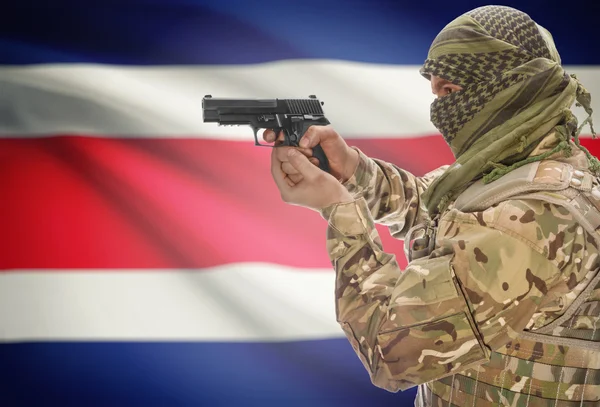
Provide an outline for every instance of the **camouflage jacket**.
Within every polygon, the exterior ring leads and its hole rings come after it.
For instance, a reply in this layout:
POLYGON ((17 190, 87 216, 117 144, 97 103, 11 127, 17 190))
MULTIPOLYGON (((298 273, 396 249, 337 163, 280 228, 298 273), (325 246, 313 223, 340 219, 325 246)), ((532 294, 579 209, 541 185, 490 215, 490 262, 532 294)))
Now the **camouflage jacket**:
MULTIPOLYGON (((320 213, 328 222, 328 251, 336 273, 335 299, 337 320, 375 385, 393 392, 419 385, 417 405, 474 405, 549 406, 561 401, 557 406, 598 406, 600 402, 600 332, 598 318, 600 298, 590 298, 589 315, 575 323, 593 325, 593 339, 599 346, 587 351, 549 345, 541 351, 538 343, 518 339, 519 333, 538 328, 558 318, 598 270, 600 263, 598 245, 564 208, 548 202, 529 200, 508 200, 478 212, 464 213, 451 206, 440 217, 433 254, 411 261, 405 270, 401 270, 394 255, 384 251, 374 223, 386 225, 394 237, 402 240, 410 228, 426 220, 427 214, 419 196, 446 167, 442 167, 422 177, 417 177, 389 163, 366 157, 358 148, 360 159, 356 172, 345 184, 356 200, 326 208, 320 213), (583 372, 561 367, 568 356, 583 367, 583 372), (532 362, 541 362, 540 366, 532 367, 532 362)), ((586 167, 585 154, 578 151, 568 160, 575 168, 586 167)))

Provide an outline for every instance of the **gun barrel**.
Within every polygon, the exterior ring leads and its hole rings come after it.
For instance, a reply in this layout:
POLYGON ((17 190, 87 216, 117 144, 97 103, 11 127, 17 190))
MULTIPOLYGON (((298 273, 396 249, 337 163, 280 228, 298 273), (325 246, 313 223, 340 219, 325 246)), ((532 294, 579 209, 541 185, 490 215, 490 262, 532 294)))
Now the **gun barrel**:
POLYGON ((269 109, 276 108, 278 103, 278 99, 234 99, 205 97, 203 100, 203 108, 208 110, 223 109, 255 109, 259 108, 264 109, 269 109))
POLYGON ((205 97, 202 102, 203 112, 203 122, 220 122, 220 115, 256 115, 277 110, 277 106, 278 104, 276 99, 235 99, 219 98, 205 97))
POLYGON ((315 98, 303 99, 238 99, 216 98, 208 95, 203 98, 202 104, 203 110, 203 118, 204 122, 219 122, 221 116, 232 115, 251 115, 274 114, 305 114, 322 115, 324 114, 319 100, 315 98))

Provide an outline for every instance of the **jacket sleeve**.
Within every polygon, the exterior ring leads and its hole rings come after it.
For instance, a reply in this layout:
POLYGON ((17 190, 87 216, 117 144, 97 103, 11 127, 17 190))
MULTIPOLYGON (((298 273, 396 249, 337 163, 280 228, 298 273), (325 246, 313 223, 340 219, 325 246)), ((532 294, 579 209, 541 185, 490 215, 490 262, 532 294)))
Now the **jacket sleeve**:
POLYGON ((561 278, 560 265, 582 253, 586 238, 567 216, 563 226, 550 221, 551 213, 540 222, 548 228, 532 226, 521 234, 514 232, 533 216, 534 211, 528 207, 507 209, 501 205, 479 214, 463 214, 440 225, 437 241, 439 247, 429 256, 411 262, 403 273, 393 255, 384 252, 366 201, 361 198, 349 203, 334 205, 321 212, 328 221, 328 251, 336 272, 335 299, 337 320, 375 385, 393 392, 405 389, 459 372, 487 361, 491 351, 504 345, 525 328, 552 286, 561 278), (552 227, 561 231, 559 239, 552 227), (519 223, 514 228, 505 222, 519 223))
POLYGON ((359 148, 353 147, 359 154, 359 162, 356 170, 352 177, 343 184, 355 198, 364 197, 375 223, 387 226, 394 237, 401 239, 412 226, 422 223, 427 215, 420 196, 426 189, 448 166, 443 166, 428 173, 421 177, 417 177, 407 171, 401 169, 393 164, 380 160, 367 157, 359 148))

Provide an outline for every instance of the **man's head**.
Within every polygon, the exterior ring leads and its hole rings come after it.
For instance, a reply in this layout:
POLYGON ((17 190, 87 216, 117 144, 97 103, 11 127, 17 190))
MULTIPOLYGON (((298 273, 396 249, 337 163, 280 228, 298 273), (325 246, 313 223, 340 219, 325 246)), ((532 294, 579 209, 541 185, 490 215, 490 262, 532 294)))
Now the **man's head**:
POLYGON ((450 23, 436 36, 429 50, 427 58, 420 73, 431 81, 432 91, 438 96, 431 105, 431 120, 444 137, 457 161, 433 182, 422 197, 430 214, 434 215, 472 182, 482 177, 486 183, 529 161, 544 159, 541 155, 529 157, 539 143, 551 133, 557 136, 557 149, 569 150, 571 137, 577 137, 578 123, 570 108, 576 99, 591 114, 590 95, 576 79, 566 73, 560 64, 560 58, 549 32, 534 22, 527 14, 509 7, 499 6, 485 6, 467 12, 450 23))
MULTIPOLYGON (((527 80, 527 76, 535 71, 535 67, 529 69, 528 65, 535 65, 536 60, 541 59, 560 65, 560 57, 554 46, 550 33, 536 23, 526 14, 513 8, 501 6, 485 6, 473 10, 459 17, 447 25, 435 38, 428 52, 428 56, 421 70, 421 74, 431 81, 432 91, 439 97, 432 103, 431 120, 444 136, 458 158, 473 141, 465 144, 457 138, 463 129, 471 136, 479 136, 490 127, 469 126, 473 120, 479 119, 480 113, 494 98, 504 90, 527 80)), ((513 103, 510 107, 515 114, 530 102, 522 97, 517 104, 513 103)))
POLYGON ((551 34, 523 12, 507 6, 483 6, 470 11, 460 16, 451 22, 437 35, 429 49, 427 60, 421 70, 422 75, 429 79, 431 74, 445 78, 460 85, 473 81, 486 80, 505 73, 511 69, 535 58, 546 58, 560 64, 560 57, 554 45, 551 34))

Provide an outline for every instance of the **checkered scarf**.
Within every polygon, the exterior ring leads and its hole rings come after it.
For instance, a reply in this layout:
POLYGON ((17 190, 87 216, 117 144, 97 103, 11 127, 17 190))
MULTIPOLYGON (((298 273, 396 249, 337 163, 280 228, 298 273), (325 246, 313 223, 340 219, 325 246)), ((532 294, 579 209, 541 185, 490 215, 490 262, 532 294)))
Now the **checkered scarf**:
POLYGON ((461 86, 461 90, 435 100, 431 106, 431 119, 451 148, 457 161, 429 187, 424 196, 425 203, 432 218, 474 181, 500 166, 507 166, 522 160, 532 152, 541 139, 554 129, 565 135, 565 139, 577 131, 577 120, 569 110, 575 99, 584 94, 589 95, 574 77, 569 76, 560 65, 560 57, 549 32, 534 22, 527 14, 506 6, 484 6, 466 13, 447 25, 435 38, 420 73, 427 78, 435 75, 461 86))

